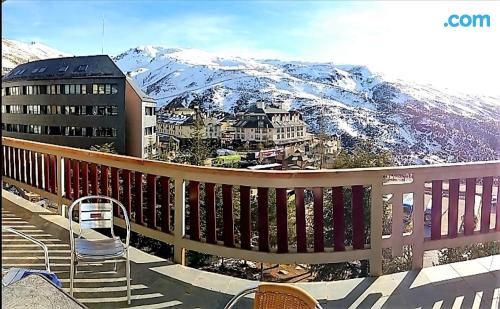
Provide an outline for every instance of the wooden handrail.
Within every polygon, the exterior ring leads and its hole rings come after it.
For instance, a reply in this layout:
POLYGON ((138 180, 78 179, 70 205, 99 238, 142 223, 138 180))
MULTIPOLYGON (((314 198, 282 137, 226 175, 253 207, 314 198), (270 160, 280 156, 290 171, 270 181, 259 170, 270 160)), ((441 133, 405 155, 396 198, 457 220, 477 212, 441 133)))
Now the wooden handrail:
MULTIPOLYGON (((422 268, 424 250, 434 249, 500 239, 500 212, 496 213, 495 229, 490 228, 489 216, 494 184, 498 187, 500 171, 500 160, 493 161, 416 166, 304 171, 255 171, 239 169, 191 166, 105 153, 3 137, 3 181, 37 193, 58 204, 60 213, 74 199, 90 192, 111 195, 118 199, 122 198, 125 206, 135 214, 131 229, 150 237, 174 245, 174 261, 184 263, 186 249, 233 258, 248 258, 257 262, 314 264, 369 259, 371 275, 380 275, 382 270, 382 249, 394 247, 393 256, 403 254, 402 245, 413 245, 413 268, 422 268), (454 216, 448 219, 449 229, 446 235, 441 235, 441 220, 434 218, 431 223, 432 239, 424 237, 424 210, 426 195, 431 195, 435 204, 440 206, 444 197, 450 199, 449 207, 454 216), (413 193, 413 234, 404 234, 403 226, 402 195, 413 193), (482 207, 481 232, 474 232, 473 210, 477 179, 482 179, 482 199, 487 201, 482 207), (392 193, 392 236, 382 237, 383 196, 392 193), (458 220, 459 180, 467 179, 465 197, 466 219, 464 223, 465 231, 452 231, 460 225, 458 220), (352 245, 346 245, 344 219, 344 202, 350 203, 352 219, 352 245), (326 230, 331 230, 330 222, 324 222, 323 210, 333 206, 335 214, 333 228, 336 232, 333 243, 326 243, 326 230), (295 196, 296 227, 289 229, 287 190, 293 192, 295 196), (370 243, 366 243, 364 208, 368 191, 370 195, 370 243), (269 208, 276 206, 276 245, 271 246, 269 239, 274 230, 269 221, 269 208), (239 191, 240 207, 239 227, 234 223, 233 190, 239 191), (313 198, 310 202, 314 220, 307 223, 304 192, 310 189, 313 198), (222 222, 216 222, 216 187, 221 191, 222 222), (297 231, 296 244, 289 244, 289 230, 297 231), (276 205, 269 203, 269 193, 273 189, 276 193, 276 205), (307 243, 307 233, 312 230, 314 234, 314 245, 307 243), (446 190, 442 185, 443 181, 455 184, 454 190, 446 190), (323 203, 325 192, 330 192, 332 204, 323 203), (256 207, 251 207, 251 196, 257 192, 256 207), (225 230, 222 238, 217 236, 217 225, 225 230), (349 189, 351 199, 346 201, 343 191, 349 189), (207 216, 201 217, 200 207, 205 207, 207 216), (203 220, 207 227, 205 233, 199 228, 203 220), (186 206, 189 206, 190 221, 186 221, 186 206), (252 221, 252 211, 257 212, 257 221, 252 221), (161 216, 157 217, 158 205, 161 205, 161 216), (205 193, 205 201, 200 200, 201 192, 205 193), (236 239, 236 230, 241 232, 240 239, 236 239), (405 175, 405 181, 398 181, 400 175, 405 175), (312 229, 306 229, 306 224, 312 225, 312 229)), ((431 213, 437 217, 441 212, 436 207, 431 213)), ((124 224, 117 216, 116 224, 124 224)))

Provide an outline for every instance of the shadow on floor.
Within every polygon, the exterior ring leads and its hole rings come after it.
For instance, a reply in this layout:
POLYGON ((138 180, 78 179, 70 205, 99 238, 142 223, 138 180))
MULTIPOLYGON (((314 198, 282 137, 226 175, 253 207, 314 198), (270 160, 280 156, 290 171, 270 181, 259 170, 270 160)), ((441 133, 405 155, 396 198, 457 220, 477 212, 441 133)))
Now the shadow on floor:
MULTIPOLYGON (((482 308, 492 308, 495 290, 500 287, 500 271, 493 272, 434 283, 429 283, 418 286, 413 285, 421 271, 410 271, 399 283, 391 294, 385 296, 373 288, 377 278, 366 278, 359 281, 346 296, 338 299, 320 301, 324 308, 371 308, 375 307, 390 308, 431 308, 437 303, 441 303, 441 308, 451 308, 456 302, 461 303, 461 308, 471 308, 475 306, 482 308)), ((231 295, 200 288, 160 273, 152 269, 172 264, 166 261, 152 263, 131 263, 132 291, 132 303, 129 307, 152 308, 223 308, 233 295, 231 295)), ((75 297, 90 308, 126 308, 126 283, 124 273, 124 264, 120 263, 116 273, 111 272, 112 264, 81 267, 75 281, 75 297), (106 271, 98 274, 94 271, 106 271)), ((16 218, 43 231, 47 236, 50 254, 52 269, 62 279, 64 288, 69 288, 69 232, 62 228, 38 216, 18 207, 1 207, 5 213, 15 214, 16 218)), ((41 252, 34 257, 34 253, 21 247, 19 243, 10 243, 2 243, 2 250, 6 249, 9 253, 1 256, 12 257, 8 261, 12 264, 31 263, 37 265, 43 262, 41 252), (21 249, 23 253, 15 253, 21 249)), ((243 299, 236 308, 251 308, 251 299, 243 299)), ((336 292, 331 290, 326 292, 335 298, 336 292)), ((10 222, 15 222, 13 218, 10 222)))

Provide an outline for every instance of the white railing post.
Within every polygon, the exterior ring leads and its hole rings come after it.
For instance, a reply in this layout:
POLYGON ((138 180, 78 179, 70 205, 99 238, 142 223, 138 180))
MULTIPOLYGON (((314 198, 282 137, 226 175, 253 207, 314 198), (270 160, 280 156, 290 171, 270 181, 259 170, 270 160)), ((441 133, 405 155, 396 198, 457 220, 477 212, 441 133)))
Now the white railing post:
POLYGON ((392 257, 397 257, 402 256, 404 251, 403 248, 403 240, 404 226, 403 219, 404 215, 403 208, 403 193, 399 192, 394 192, 392 199, 392 228, 391 233, 392 253, 392 257))
POLYGON ((175 192, 175 200, 174 235, 174 262, 182 265, 186 265, 185 256, 185 248, 182 247, 182 241, 185 235, 185 183, 184 179, 180 178, 175 178, 174 182, 175 192))
POLYGON ((413 233, 412 237, 413 241, 412 246, 412 269, 421 269, 423 266, 424 244, 424 206, 425 183, 423 179, 416 175, 415 174, 413 184, 414 188, 413 197, 413 233))
POLYGON ((372 183, 371 194, 371 213, 370 224, 371 228, 370 241, 370 276, 378 276, 382 275, 382 245, 383 223, 383 206, 382 183, 382 176, 380 176, 372 183))
POLYGON ((56 155, 56 164, 57 194, 58 198, 57 199, 58 214, 64 216, 65 216, 63 204, 63 184, 62 177, 63 179, 62 172, 62 167, 63 167, 62 163, 62 159, 60 155, 56 155))

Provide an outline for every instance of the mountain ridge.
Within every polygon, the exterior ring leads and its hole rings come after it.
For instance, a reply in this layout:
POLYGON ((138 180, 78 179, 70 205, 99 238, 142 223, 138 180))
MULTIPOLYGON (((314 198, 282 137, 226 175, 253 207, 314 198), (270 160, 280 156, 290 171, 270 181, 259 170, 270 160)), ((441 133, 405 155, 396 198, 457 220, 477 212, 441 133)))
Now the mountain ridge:
POLYGON ((500 155, 498 136, 500 125, 497 116, 500 105, 500 98, 444 92, 431 86, 390 79, 379 73, 373 73, 367 66, 353 65, 337 65, 331 63, 244 58, 240 57, 222 57, 212 53, 190 48, 171 48, 160 46, 142 45, 123 52, 112 58, 122 71, 132 77, 145 92, 156 99, 160 107, 174 100, 180 100, 186 105, 199 105, 206 110, 233 112, 244 111, 247 107, 259 100, 301 111, 310 131, 318 132, 320 122, 326 123, 326 132, 341 136, 345 147, 350 147, 359 139, 372 139, 378 147, 392 149, 400 165, 499 159, 500 155))

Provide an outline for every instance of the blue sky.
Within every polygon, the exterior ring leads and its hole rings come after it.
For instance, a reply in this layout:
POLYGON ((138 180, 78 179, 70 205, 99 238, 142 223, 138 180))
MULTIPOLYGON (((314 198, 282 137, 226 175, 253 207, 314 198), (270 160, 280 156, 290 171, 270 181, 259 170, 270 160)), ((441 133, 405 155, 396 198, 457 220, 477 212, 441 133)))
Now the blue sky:
POLYGON ((26 41, 38 41, 65 52, 75 54, 99 54, 101 49, 102 14, 105 20, 104 53, 114 55, 139 45, 161 45, 171 47, 196 48, 219 54, 260 58, 274 58, 368 65, 372 70, 384 73, 390 76, 459 89, 468 92, 499 93, 491 75, 500 72, 500 62, 497 56, 500 52, 500 33, 496 18, 500 9, 500 2, 464 1, 383 2, 364 1, 179 1, 39 1, 9 0, 2 4, 2 37, 26 41), (454 13, 465 14, 491 14, 492 27, 479 29, 455 29, 442 27, 449 15, 454 13))

